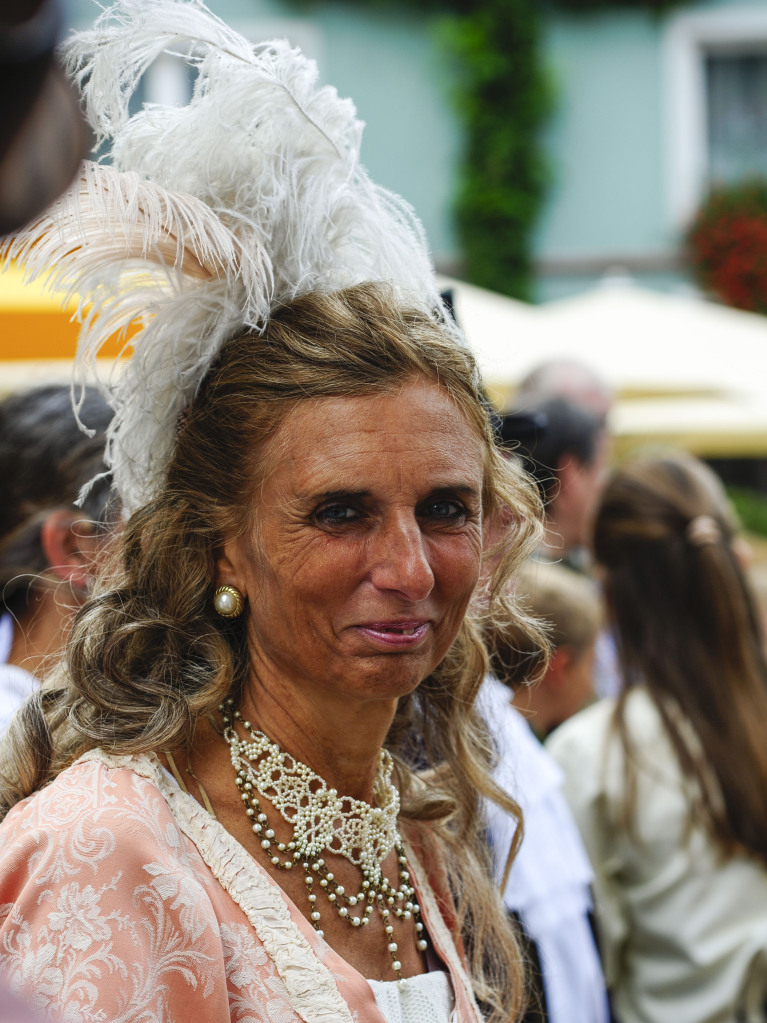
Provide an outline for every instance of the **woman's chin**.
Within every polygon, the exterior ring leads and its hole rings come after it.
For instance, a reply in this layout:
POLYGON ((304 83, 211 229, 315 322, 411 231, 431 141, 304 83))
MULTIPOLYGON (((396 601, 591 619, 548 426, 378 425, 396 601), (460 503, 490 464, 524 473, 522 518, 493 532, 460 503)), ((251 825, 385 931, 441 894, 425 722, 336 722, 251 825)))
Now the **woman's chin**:
POLYGON ((416 690, 421 683, 434 669, 435 665, 432 659, 419 658, 401 655, 397 657, 372 657, 368 659, 364 669, 359 673, 353 686, 361 698, 399 699, 409 695, 416 690))

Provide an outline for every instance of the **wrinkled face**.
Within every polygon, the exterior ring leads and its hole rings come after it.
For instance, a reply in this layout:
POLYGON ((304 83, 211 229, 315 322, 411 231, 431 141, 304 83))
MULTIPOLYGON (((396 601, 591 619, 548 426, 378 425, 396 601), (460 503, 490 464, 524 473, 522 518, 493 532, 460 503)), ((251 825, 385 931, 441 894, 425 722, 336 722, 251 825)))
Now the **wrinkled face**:
POLYGON ((333 692, 351 700, 393 699, 413 690, 440 662, 455 638, 477 580, 481 555, 482 440, 443 390, 430 382, 415 380, 394 392, 373 396, 322 399, 299 404, 269 441, 264 458, 271 471, 253 498, 252 526, 243 536, 227 543, 219 571, 219 581, 236 585, 248 597, 248 633, 253 669, 262 684, 280 687, 282 692, 333 692))

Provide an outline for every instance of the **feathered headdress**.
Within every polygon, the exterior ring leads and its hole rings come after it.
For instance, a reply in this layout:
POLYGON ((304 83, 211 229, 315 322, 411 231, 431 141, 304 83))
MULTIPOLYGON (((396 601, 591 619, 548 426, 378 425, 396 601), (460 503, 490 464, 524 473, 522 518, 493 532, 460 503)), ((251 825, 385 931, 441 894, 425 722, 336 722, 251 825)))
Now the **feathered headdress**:
POLYGON ((160 486, 172 452, 178 415, 188 405, 224 341, 247 326, 259 331, 275 308, 311 290, 334 290, 367 280, 388 280, 421 307, 440 317, 441 306, 421 225, 406 202, 374 184, 358 161, 362 129, 353 105, 329 87, 317 87, 317 66, 283 40, 253 46, 194 0, 119 0, 87 31, 74 35, 63 51, 68 70, 80 87, 86 116, 113 164, 85 163, 79 180, 53 206, 3 247, 5 259, 17 259, 32 277, 51 271, 50 286, 80 295, 83 322, 76 361, 77 380, 85 379, 106 339, 140 321, 141 330, 129 338, 133 353, 124 371, 104 382, 115 411, 105 455, 127 513, 142 505, 160 486), (192 99, 185 108, 151 106, 131 115, 128 104, 143 73, 163 51, 184 51, 197 72, 192 99))

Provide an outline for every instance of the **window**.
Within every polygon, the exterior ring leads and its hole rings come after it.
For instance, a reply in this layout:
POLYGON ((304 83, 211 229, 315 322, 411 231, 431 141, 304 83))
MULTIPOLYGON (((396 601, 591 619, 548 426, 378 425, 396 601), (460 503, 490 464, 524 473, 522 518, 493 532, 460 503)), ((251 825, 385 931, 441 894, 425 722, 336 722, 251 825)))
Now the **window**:
MULTIPOLYGON (((131 112, 140 109, 143 103, 155 103, 166 106, 185 106, 191 97, 196 74, 193 68, 180 56, 169 53, 162 53, 147 70, 131 102, 131 112)), ((318 60, 322 52, 322 39, 320 31, 310 22, 302 19, 286 18, 265 18, 244 24, 235 22, 232 27, 246 38, 254 43, 279 38, 286 38, 295 46, 299 46, 308 57, 318 60)))
POLYGON ((707 148, 707 178, 709 182, 731 182, 758 174, 767 174, 767 52, 719 53, 713 50, 705 55, 705 81, 707 148))
POLYGON ((694 14, 681 14, 670 19, 665 40, 665 96, 667 104, 668 201, 671 220, 676 228, 684 226, 692 215, 709 184, 713 182, 729 182, 757 174, 767 174, 767 11, 763 8, 733 8, 694 14))

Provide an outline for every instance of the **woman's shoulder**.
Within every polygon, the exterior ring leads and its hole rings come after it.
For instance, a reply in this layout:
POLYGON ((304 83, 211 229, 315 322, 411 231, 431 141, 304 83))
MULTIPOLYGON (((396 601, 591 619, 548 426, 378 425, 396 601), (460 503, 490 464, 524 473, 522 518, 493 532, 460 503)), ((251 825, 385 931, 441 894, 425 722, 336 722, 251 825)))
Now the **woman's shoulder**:
MULTIPOLYGON (((614 745, 617 740, 615 721, 618 701, 613 698, 605 698, 597 701, 560 725, 547 739, 546 748, 560 764, 573 758, 592 760, 597 753, 603 754, 608 742, 614 745)), ((656 739, 662 727, 661 717, 653 700, 644 687, 638 685, 625 695, 622 705, 622 715, 627 730, 635 740, 656 739)))
MULTIPOLYGON (((95 813, 105 816, 116 810, 118 818, 130 806, 143 805, 149 800, 161 798, 157 783, 160 767, 156 759, 145 756, 113 756, 94 749, 82 757, 58 775, 49 783, 13 807, 0 826, 0 836, 18 832, 29 833, 40 823, 47 831, 56 831, 74 826, 86 816, 95 813)), ((155 811, 163 812, 158 802, 155 811)))
POLYGON ((110 870, 143 875, 147 863, 173 862, 194 869, 193 858, 188 855, 188 845, 161 789, 161 767, 153 757, 114 757, 95 750, 62 772, 50 783, 12 808, 0 826, 0 886, 6 892, 2 902, 13 901, 13 889, 30 883, 39 884, 44 877, 74 876, 84 863, 93 875, 110 870))
POLYGON ((196 1015, 206 1019, 229 1019, 226 968, 240 952, 251 960, 263 954, 237 907, 226 898, 171 811, 158 761, 143 757, 110 757, 95 751, 62 772, 53 782, 12 809, 0 829, 0 974, 11 987, 25 992, 39 1008, 61 1019, 180 1019, 196 1015))
POLYGON ((214 907, 219 905, 214 879, 173 814, 163 791, 160 763, 150 757, 112 757, 95 750, 62 772, 49 784, 11 809, 0 827, 0 971, 21 988, 29 988, 29 979, 18 965, 26 935, 34 935, 34 955, 47 956, 53 948, 75 960, 85 950, 97 944, 109 972, 119 967, 110 949, 112 944, 127 956, 164 927, 173 929, 190 944, 204 936, 209 944, 219 932, 214 907))
POLYGON ((625 840, 625 853, 633 858, 635 849, 643 849, 641 856, 643 864, 653 859, 659 862, 682 844, 689 808, 690 794, 655 700, 644 687, 639 686, 627 693, 620 704, 621 722, 616 721, 616 701, 601 701, 564 724, 550 737, 547 746, 564 771, 566 796, 582 831, 590 829, 617 841, 620 834, 625 840), (627 806, 631 807, 632 833, 625 827, 627 806))

